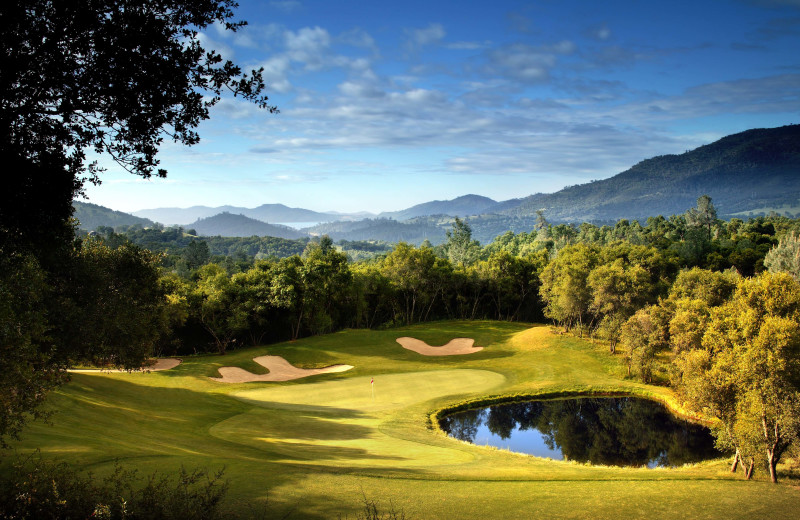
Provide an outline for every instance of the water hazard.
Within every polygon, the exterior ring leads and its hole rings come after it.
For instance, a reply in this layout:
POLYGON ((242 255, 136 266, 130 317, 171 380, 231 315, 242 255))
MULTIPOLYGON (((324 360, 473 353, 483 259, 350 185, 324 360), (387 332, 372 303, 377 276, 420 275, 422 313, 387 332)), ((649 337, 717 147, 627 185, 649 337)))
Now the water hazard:
POLYGON ((676 417, 663 406, 651 401, 628 397, 616 398, 587 398, 535 401, 499 405, 456 413, 441 419, 440 426, 450 436, 479 445, 488 445, 517 452, 560 460, 565 459, 596 464, 624 466, 672 467, 720 457, 724 455, 715 449, 713 437, 708 429, 676 417))

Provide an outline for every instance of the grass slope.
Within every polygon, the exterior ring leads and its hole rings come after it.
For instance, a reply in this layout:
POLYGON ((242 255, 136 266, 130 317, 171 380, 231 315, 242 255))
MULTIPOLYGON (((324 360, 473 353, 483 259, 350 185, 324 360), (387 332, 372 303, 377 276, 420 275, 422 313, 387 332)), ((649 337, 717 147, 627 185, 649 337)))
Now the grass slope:
POLYGON ((541 459, 456 441, 429 427, 429 412, 479 398, 559 392, 628 391, 671 400, 668 390, 627 381, 617 359, 583 340, 551 334, 547 327, 493 322, 443 322, 383 331, 348 331, 281 344, 244 350, 223 357, 211 356, 190 358, 174 370, 148 374, 73 375, 73 381, 51 396, 49 406, 58 411, 53 426, 32 425, 16 448, 23 453, 40 446, 42 452, 101 474, 109 471, 116 459, 145 473, 187 466, 225 467, 232 487, 225 507, 239 514, 255 513, 265 506, 270 514, 292 513, 291 518, 333 518, 358 512, 362 492, 388 510, 390 501, 410 518, 673 518, 794 517, 800 494, 793 485, 742 481, 728 474, 726 460, 673 469, 623 469, 541 459), (219 366, 238 366, 257 372, 253 357, 266 354, 285 356, 293 364, 308 368, 340 363, 354 364, 354 370, 283 383, 221 384, 209 380, 219 366), (415 337, 437 346, 455 337, 473 337, 485 350, 468 356, 426 357, 402 348, 394 339, 401 336, 415 337), (373 399, 369 378, 375 379, 373 399))

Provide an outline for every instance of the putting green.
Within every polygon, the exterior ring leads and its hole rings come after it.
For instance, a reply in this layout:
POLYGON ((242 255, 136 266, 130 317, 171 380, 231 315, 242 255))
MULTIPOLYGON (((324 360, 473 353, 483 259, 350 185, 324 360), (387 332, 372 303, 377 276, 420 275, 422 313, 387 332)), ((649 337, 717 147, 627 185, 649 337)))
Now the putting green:
POLYGON ((490 371, 465 369, 392 374, 383 375, 377 378, 363 377, 286 387, 259 388, 235 393, 236 398, 259 407, 221 422, 209 430, 213 436, 259 449, 276 462, 327 466, 335 463, 341 468, 376 468, 417 469, 468 462, 475 457, 465 453, 401 438, 401 433, 387 424, 393 413, 408 406, 450 395, 463 395, 489 391, 503 384, 506 377, 490 371))
POLYGON ((233 395, 238 399, 261 406, 278 407, 282 405, 302 405, 306 410, 308 406, 329 409, 356 410, 362 412, 373 412, 394 409, 438 397, 486 392, 503 384, 506 378, 501 374, 485 370, 462 369, 418 372, 382 375, 375 378, 369 377, 358 377, 344 380, 313 383, 288 387, 262 388, 237 392, 233 395), (374 378, 374 384, 369 383, 374 378))

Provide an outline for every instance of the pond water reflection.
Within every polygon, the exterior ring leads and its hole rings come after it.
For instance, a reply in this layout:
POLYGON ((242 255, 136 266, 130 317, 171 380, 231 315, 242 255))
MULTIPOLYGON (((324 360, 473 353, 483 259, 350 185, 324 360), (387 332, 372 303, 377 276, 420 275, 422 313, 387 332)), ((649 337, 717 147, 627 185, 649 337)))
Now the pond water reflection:
POLYGON ((708 429, 676 417, 660 404, 642 399, 625 397, 621 398, 585 398, 526 402, 501 405, 461 412, 442 418, 440 425, 450 436, 480 445, 484 444, 538 456, 608 465, 625 466, 671 467, 719 457, 724 455, 714 448, 714 440, 708 429))

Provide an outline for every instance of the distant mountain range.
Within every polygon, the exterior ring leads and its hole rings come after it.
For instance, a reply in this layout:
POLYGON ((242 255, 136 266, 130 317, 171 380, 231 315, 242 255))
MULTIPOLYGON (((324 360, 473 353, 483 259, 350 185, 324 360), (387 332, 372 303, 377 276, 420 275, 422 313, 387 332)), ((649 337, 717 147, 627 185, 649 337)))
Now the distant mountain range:
POLYGON ((363 214, 359 214, 354 217, 348 214, 330 213, 322 213, 305 209, 288 207, 282 204, 266 204, 253 208, 230 206, 211 207, 205 206, 195 206, 187 208, 164 208, 146 209, 133 212, 135 216, 146 218, 167 225, 186 225, 201 219, 224 213, 243 215, 260 221, 272 223, 314 223, 355 218, 363 218, 363 214))
MULTIPOLYGON (((176 224, 195 228, 200 234, 231 236, 265 235, 292 238, 301 236, 327 234, 334 239, 362 240, 373 239, 419 243, 427 239, 434 243, 442 242, 455 216, 465 218, 472 227, 474 237, 484 243, 506 230, 520 231, 532 228, 537 209, 551 222, 615 221, 621 218, 645 220, 648 216, 679 214, 694 206, 698 197, 705 194, 710 195, 721 217, 744 216, 774 212, 800 217, 800 124, 777 128, 751 130, 732 135, 683 154, 660 156, 645 160, 611 178, 566 188, 551 194, 536 194, 523 198, 499 202, 477 195, 465 195, 452 200, 426 202, 401 211, 381 213, 377 218, 367 213, 353 214, 323 213, 276 204, 267 204, 254 208, 197 206, 190 208, 161 208, 137 211, 134 215, 165 224, 176 224), (283 226, 269 226, 265 223, 310 223, 300 232, 283 226)), ((122 213, 110 210, 104 221, 99 206, 76 202, 76 215, 85 229, 93 229, 98 225, 130 225, 122 213)), ((145 226, 150 221, 131 221, 145 226)))

